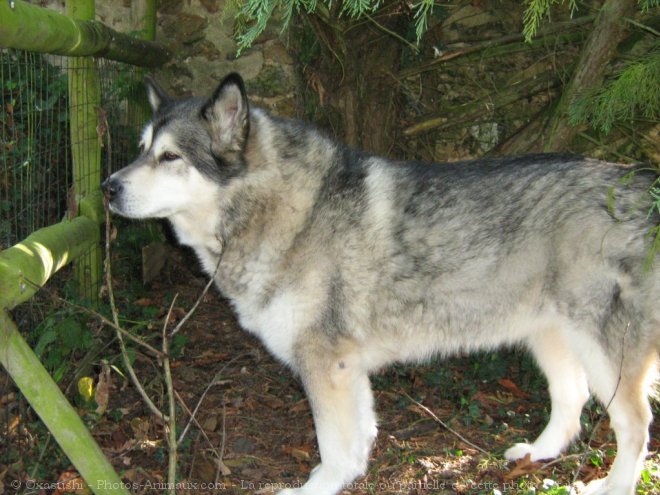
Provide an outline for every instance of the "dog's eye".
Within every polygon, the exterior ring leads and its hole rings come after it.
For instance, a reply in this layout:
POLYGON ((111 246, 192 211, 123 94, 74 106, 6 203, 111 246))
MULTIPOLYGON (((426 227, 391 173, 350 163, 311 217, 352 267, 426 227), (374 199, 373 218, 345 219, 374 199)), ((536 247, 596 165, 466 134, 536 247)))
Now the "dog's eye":
POLYGON ((180 157, 179 155, 175 153, 170 151, 166 151, 160 156, 160 160, 158 161, 165 162, 170 162, 179 159, 180 157))

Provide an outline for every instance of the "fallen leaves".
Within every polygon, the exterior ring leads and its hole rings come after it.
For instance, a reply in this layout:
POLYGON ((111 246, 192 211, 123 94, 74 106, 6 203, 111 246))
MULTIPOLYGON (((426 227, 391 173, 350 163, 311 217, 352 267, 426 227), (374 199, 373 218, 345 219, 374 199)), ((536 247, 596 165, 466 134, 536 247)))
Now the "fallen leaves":
POLYGON ((96 414, 102 415, 107 411, 110 394, 110 390, 112 386, 111 379, 111 370, 109 366, 104 363, 99 377, 94 395, 94 399, 97 405, 96 414))
POLYGON ((529 394, 521 390, 516 383, 511 380, 507 378, 502 378, 497 382, 506 389, 517 398, 525 399, 529 398, 529 394))
POLYGON ((516 479, 523 476, 538 472, 543 465, 543 463, 538 461, 531 461, 531 454, 527 454, 526 456, 516 461, 514 467, 509 472, 504 475, 504 480, 509 481, 516 479))
POLYGON ((74 470, 69 470, 61 473, 56 482, 56 488, 52 493, 52 495, 66 495, 64 494, 72 495, 91 495, 91 491, 78 472, 74 470))

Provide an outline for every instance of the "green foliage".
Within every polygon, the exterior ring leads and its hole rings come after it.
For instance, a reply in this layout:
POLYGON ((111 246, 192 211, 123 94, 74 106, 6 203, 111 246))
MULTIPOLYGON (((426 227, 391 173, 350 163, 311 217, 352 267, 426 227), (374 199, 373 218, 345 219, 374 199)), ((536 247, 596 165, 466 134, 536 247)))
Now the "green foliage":
POLYGON ((616 123, 629 121, 640 116, 649 120, 657 120, 660 116, 660 58, 660 49, 656 49, 642 59, 633 61, 623 68, 611 82, 596 90, 584 95, 573 103, 569 109, 569 118, 572 125, 587 123, 606 134, 610 132, 616 123))
POLYGON ((58 197, 59 191, 66 190, 65 184, 68 171, 66 165, 58 170, 58 165, 66 163, 69 130, 66 112, 60 111, 67 106, 67 78, 61 69, 49 63, 43 55, 35 54, 26 55, 16 50, 2 50, 0 55, 0 144, 2 151, 0 158, 0 244, 13 244, 33 230, 61 218, 60 205, 50 199, 58 197))
POLYGON ((414 16, 415 20, 415 31, 417 43, 421 40, 421 38, 426 31, 428 27, 428 18, 431 16, 435 2, 434 0, 421 0, 417 5, 416 11, 414 16))
MULTIPOLYGON (((252 45, 257 38, 266 28, 269 21, 273 18, 280 19, 283 31, 287 29, 294 13, 303 11, 309 14, 314 14, 321 5, 324 10, 329 11, 333 4, 332 0, 230 0, 236 12, 236 38, 239 53, 252 45)), ((340 15, 356 19, 373 14, 382 4, 382 0, 350 0, 341 3, 340 15)), ((435 0, 421 0, 414 4, 415 33, 418 43, 428 26, 428 19, 432 12, 435 5, 435 0)))
MULTIPOLYGON (((658 223, 649 231, 648 235, 652 240, 652 244, 645 262, 645 267, 650 269, 658 253, 660 253, 660 223, 658 223)), ((649 212, 649 216, 655 214, 660 215, 660 175, 650 188, 649 193, 652 198, 652 204, 649 212)))
MULTIPOLYGON (((525 0, 526 8, 523 18, 523 33, 526 41, 528 42, 533 39, 543 19, 547 17, 552 6, 559 3, 563 4, 565 0, 525 0)), ((577 8, 577 0, 568 0, 570 9, 572 14, 577 8)))
POLYGON ((642 469, 641 478, 638 484, 636 492, 638 495, 642 495, 656 493, 660 493, 660 466, 652 464, 648 469, 642 469))
MULTIPOLYGON (((526 8, 523 18, 523 33, 526 41, 528 42, 532 40, 544 18, 548 16, 553 5, 560 4, 564 4, 566 0, 525 0, 526 8)), ((660 4, 660 0, 638 0, 639 8, 644 12, 656 7, 660 4)), ((568 0, 568 4, 572 15, 578 9, 577 0, 568 0)))
POLYGON ((56 382, 60 382, 69 369, 77 353, 84 352, 90 349, 95 342, 91 332, 80 318, 69 311, 51 312, 32 332, 32 338, 36 340, 34 351, 51 374, 56 382))
POLYGON ((660 5, 660 0, 638 0, 638 3, 642 11, 645 12, 660 5))

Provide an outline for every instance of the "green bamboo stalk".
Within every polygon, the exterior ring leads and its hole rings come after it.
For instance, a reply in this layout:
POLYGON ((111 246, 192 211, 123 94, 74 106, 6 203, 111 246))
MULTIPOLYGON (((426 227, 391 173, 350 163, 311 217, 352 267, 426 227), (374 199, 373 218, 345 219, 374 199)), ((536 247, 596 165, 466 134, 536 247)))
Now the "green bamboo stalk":
POLYGON ((168 49, 159 44, 147 41, 117 32, 97 21, 80 18, 72 19, 55 11, 32 5, 20 0, 10 2, 2 0, 0 4, 0 47, 21 49, 31 51, 61 55, 76 56, 101 56, 105 58, 144 67, 158 67, 170 59, 171 55, 168 49))
POLYGON ((129 491, 92 437, 74 408, 69 403, 18 331, 15 325, 4 310, 0 310, 0 362, 12 378, 32 407, 42 420, 67 456, 96 495, 129 495, 129 491))
POLYGON ((137 32, 137 36, 144 40, 151 41, 155 40, 156 30, 156 0, 133 0, 131 3, 131 17, 132 23, 137 32))
MULTIPOLYGON (((97 128, 101 128, 98 113, 101 108, 101 87, 95 59, 89 57, 69 57, 68 62, 69 109, 71 144, 72 151, 74 195, 76 206, 82 199, 100 198, 98 192, 101 181, 101 140, 105 138, 97 133, 97 128)), ((90 247, 89 252, 76 259, 75 274, 79 295, 94 305, 98 303, 102 274, 102 254, 100 244, 90 247)), ((72 19, 93 20, 95 16, 95 0, 66 0, 66 14, 72 19)))
MULTIPOLYGON (((133 0, 131 3, 131 28, 135 35, 144 40, 149 41, 154 41, 156 34, 156 13, 157 11, 156 0, 133 0)), ((128 113, 128 121, 133 125, 143 126, 147 119, 151 116, 152 112, 151 108, 146 97, 146 92, 143 90, 132 95, 127 109, 128 113)), ((143 68, 138 71, 143 80, 147 73, 147 69, 143 68)))
POLYGON ((17 305, 28 300, 52 275, 65 265, 85 252, 92 246, 99 244, 100 238, 98 223, 85 217, 78 217, 36 231, 21 242, 12 247, 0 252, 0 309, 12 309, 17 305))

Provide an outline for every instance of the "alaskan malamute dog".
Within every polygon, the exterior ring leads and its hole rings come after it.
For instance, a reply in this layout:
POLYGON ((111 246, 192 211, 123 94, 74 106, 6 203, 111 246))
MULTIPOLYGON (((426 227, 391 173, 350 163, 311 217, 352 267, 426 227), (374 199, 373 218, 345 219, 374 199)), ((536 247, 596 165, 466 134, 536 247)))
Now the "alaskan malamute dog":
POLYGON ((267 348, 301 378, 313 411, 321 461, 302 488, 282 490, 280 494, 333 495, 365 472, 377 425, 369 374, 391 363, 425 361, 432 356, 515 345, 527 347, 548 379, 552 408, 548 426, 534 442, 514 445, 505 454, 508 459, 557 457, 579 432, 581 410, 591 392, 607 407, 619 452, 608 476, 586 487, 589 494, 632 495, 646 455, 651 411, 647 395, 655 376, 660 344, 660 279, 658 262, 648 264, 649 229, 659 221, 657 214, 650 215, 648 189, 656 175, 641 170, 625 185, 619 180, 634 169, 580 157, 541 155, 441 164, 397 162, 345 148, 304 123, 277 118, 249 105, 240 75, 228 75, 210 98, 173 100, 149 80, 147 94, 155 115, 142 134, 142 153, 133 163, 110 176, 103 184, 112 212, 131 218, 168 218, 181 242, 192 247, 220 290, 232 302, 243 328, 259 337, 267 348))

